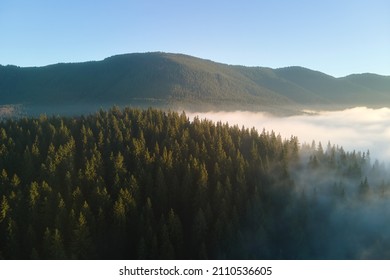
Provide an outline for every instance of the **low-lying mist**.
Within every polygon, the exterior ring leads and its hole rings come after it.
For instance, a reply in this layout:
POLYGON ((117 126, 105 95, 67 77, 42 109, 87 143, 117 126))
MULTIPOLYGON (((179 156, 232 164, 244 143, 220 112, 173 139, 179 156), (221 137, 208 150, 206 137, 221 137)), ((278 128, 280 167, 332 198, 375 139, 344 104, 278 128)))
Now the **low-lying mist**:
POLYGON ((196 116, 213 120, 250 128, 254 127, 261 133, 263 129, 274 132, 289 140, 292 135, 298 137, 301 147, 299 164, 290 166, 289 175, 292 181, 290 190, 294 193, 286 204, 283 214, 276 221, 281 226, 293 223, 292 227, 285 230, 285 237, 279 241, 289 240, 282 248, 289 248, 288 257, 315 259, 390 259, 390 227, 388 221, 390 217, 390 186, 389 167, 384 164, 390 161, 390 108, 374 109, 358 107, 341 111, 307 111, 298 116, 284 117, 277 117, 264 113, 232 112, 187 113, 190 119, 196 116), (370 158, 366 155, 370 150, 370 158), (314 139, 316 145, 311 145, 314 139), (379 159, 380 163, 374 159, 379 159))
POLYGON ((333 144, 341 146, 347 151, 352 151, 354 150, 364 152, 370 151, 371 157, 387 163, 390 158, 390 108, 373 109, 364 107, 356 107, 340 111, 306 111, 301 115, 286 117, 278 117, 262 112, 249 112, 245 111, 229 112, 208 112, 204 113, 192 112, 185 113, 191 119, 196 116, 202 119, 205 118, 215 121, 227 122, 231 125, 237 125, 249 128, 255 127, 260 132, 264 129, 268 131, 273 131, 285 138, 290 138, 291 135, 298 137, 300 143, 307 143, 311 144, 313 140, 317 143, 321 142, 324 147, 329 141, 333 144))

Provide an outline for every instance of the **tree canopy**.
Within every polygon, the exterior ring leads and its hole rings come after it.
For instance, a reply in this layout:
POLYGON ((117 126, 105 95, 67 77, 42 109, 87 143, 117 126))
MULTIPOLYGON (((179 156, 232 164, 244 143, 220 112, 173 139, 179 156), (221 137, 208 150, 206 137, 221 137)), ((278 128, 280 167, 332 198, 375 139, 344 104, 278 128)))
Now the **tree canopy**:
MULTIPOLYGON (((0 257, 7 259, 216 259, 231 258, 235 259, 360 258, 360 250, 350 247, 349 239, 363 241, 367 237, 365 231, 355 231, 364 224, 354 223, 354 217, 362 211, 357 205, 371 205, 372 201, 388 201, 389 181, 385 167, 377 162, 372 164, 369 153, 345 152, 341 147, 316 145, 301 145, 296 137, 284 139, 274 133, 203 120, 196 118, 191 122, 184 113, 114 107, 110 110, 79 117, 49 117, 10 119, 0 122, 0 257), (345 243, 342 252, 329 250, 328 242, 336 233, 345 243), (335 215, 340 212, 347 213, 335 222, 335 215), (349 222, 349 229, 343 222, 349 222)), ((379 234, 375 246, 389 246, 389 240, 379 234)), ((383 258, 389 257, 388 251, 376 252, 365 257, 383 258)))

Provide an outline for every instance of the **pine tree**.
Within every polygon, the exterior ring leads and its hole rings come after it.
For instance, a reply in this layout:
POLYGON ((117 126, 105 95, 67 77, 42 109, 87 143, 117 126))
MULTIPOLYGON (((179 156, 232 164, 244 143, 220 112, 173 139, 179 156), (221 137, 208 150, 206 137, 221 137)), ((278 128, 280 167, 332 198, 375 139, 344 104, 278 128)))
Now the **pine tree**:
POLYGON ((90 232, 89 227, 83 213, 80 213, 76 227, 73 232, 73 236, 71 246, 71 257, 77 259, 91 259, 95 258, 93 245, 90 232))
POLYGON ((3 195, 0 207, 0 223, 6 220, 7 217, 10 211, 10 206, 6 197, 3 195))

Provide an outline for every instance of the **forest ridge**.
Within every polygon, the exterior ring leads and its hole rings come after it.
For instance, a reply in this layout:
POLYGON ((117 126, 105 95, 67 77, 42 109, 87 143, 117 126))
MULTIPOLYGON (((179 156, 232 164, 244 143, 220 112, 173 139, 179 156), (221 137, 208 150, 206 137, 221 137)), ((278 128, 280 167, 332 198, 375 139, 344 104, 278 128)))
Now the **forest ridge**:
POLYGON ((54 113, 61 106, 80 106, 79 113, 83 112, 88 105, 97 108, 115 105, 138 105, 144 107, 176 108, 206 111, 210 109, 272 111, 279 113, 292 108, 324 107, 328 109, 356 106, 390 106, 390 77, 371 74, 352 75, 341 78, 335 78, 320 72, 300 67, 291 67, 275 69, 263 67, 248 67, 223 64, 186 55, 165 53, 135 53, 109 57, 103 60, 79 63, 63 63, 41 67, 0 66, 0 105, 19 104, 26 106, 46 106, 52 108, 54 113))

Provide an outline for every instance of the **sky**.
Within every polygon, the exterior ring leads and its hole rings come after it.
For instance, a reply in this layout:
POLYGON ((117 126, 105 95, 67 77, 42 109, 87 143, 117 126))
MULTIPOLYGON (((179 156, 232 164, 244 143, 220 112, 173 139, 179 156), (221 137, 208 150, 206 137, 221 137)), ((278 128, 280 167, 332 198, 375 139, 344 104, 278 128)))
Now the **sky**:
POLYGON ((390 0, 331 0, 327 1, 291 0, 242 0, 238 1, 214 0, 109 0, 72 0, 62 1, 40 0, 0 0, 0 65, 40 66, 62 62, 78 62, 103 59, 116 54, 157 51, 187 54, 223 63, 251 66, 263 66, 275 68, 290 66, 301 66, 320 71, 336 77, 345 76, 349 74, 370 72, 390 76, 390 0))

